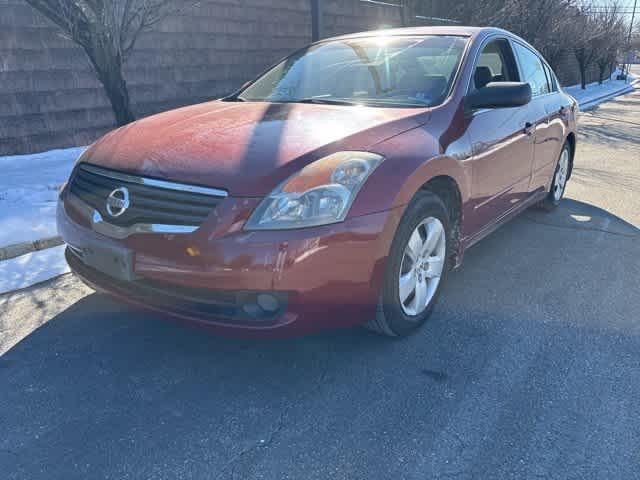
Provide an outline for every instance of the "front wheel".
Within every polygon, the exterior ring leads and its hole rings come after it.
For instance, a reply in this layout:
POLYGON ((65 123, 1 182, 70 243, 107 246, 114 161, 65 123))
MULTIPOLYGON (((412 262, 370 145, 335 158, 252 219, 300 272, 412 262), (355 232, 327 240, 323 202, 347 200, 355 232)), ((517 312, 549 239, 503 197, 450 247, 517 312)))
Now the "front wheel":
POLYGON ((550 190, 547 196, 541 203, 542 208, 548 211, 555 209, 559 204, 564 194, 570 171, 570 161, 571 151, 569 143, 565 143, 562 150, 555 170, 553 179, 550 190))
POLYGON ((389 336, 403 336, 409 334, 425 322, 432 312, 448 269, 448 260, 450 256, 450 221, 447 209, 439 197, 429 192, 420 192, 409 205, 397 230, 391 247, 376 318, 365 325, 370 329, 389 336))

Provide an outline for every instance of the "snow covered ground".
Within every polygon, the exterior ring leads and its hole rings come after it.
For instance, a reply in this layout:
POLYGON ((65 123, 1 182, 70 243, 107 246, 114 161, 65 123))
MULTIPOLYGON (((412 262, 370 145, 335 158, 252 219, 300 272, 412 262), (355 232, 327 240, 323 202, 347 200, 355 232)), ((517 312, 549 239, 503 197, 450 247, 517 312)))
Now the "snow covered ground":
POLYGON ((38 154, 0 157, 0 248, 15 244, 56 236, 55 215, 57 197, 60 186, 66 181, 75 161, 85 147, 77 147, 63 150, 54 150, 38 154))
MULTIPOLYGON (((81 154, 85 147, 78 147, 28 155, 0 157, 0 247, 56 236, 55 213, 58 190, 68 176, 77 157, 81 154)), ((26 287, 53 277, 68 271, 63 255, 63 247, 55 247, 43 251, 30 253, 10 260, 0 261, 0 293, 26 287)), ((584 110, 632 89, 631 80, 626 82, 611 79, 606 81, 601 85, 594 83, 588 85, 586 90, 582 90, 579 85, 564 88, 567 92, 576 98, 584 110)))
POLYGON ((11 259, 0 262, 0 294, 19 289, 24 288, 60 275, 69 272, 69 268, 64 257, 64 245, 30 253, 11 259))
POLYGON ((634 89, 631 83, 636 79, 630 74, 628 81, 615 80, 618 70, 612 74, 611 79, 604 81, 601 86, 596 82, 587 84, 585 90, 581 89, 581 85, 574 85, 563 89, 572 96, 579 102, 581 111, 592 108, 601 103, 623 93, 629 92, 634 89))

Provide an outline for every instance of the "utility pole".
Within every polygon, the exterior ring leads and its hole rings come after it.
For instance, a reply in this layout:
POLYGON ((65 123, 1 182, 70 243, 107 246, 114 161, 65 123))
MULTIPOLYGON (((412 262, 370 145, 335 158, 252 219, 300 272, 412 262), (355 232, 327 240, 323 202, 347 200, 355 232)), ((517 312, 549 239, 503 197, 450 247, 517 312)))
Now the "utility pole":
POLYGON ((634 0, 634 4, 631 17, 628 34, 627 41, 627 50, 625 54, 625 62, 623 66, 623 74, 626 80, 628 73, 629 65, 626 61, 631 58, 629 58, 630 54, 631 38, 635 16, 637 3, 637 0, 634 0))
POLYGON ((403 0, 400 2, 401 14, 401 19, 402 27, 408 27, 412 25, 414 21, 414 14, 415 16, 414 9, 413 0, 403 0))
POLYGON ((323 0, 311 0, 311 13, 312 35, 312 41, 315 42, 321 39, 323 35, 323 11, 322 4, 323 0))

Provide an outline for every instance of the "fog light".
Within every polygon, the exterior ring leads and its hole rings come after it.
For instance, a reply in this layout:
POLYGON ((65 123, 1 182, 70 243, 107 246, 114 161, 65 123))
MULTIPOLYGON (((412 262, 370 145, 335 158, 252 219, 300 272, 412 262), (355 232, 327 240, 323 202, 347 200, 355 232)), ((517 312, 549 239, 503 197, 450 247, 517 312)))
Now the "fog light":
POLYGON ((257 303, 264 311, 268 313, 272 313, 277 311, 279 307, 279 303, 277 299, 273 295, 267 294, 259 294, 257 298, 257 303))
POLYGON ((261 309, 257 304, 253 303, 247 303, 242 306, 243 311, 250 316, 254 318, 258 318, 262 316, 263 315, 263 311, 261 309))
POLYGON ((277 293, 255 292, 240 292, 236 300, 240 306, 242 313, 256 320, 263 321, 270 321, 286 307, 287 303, 286 296, 277 293))

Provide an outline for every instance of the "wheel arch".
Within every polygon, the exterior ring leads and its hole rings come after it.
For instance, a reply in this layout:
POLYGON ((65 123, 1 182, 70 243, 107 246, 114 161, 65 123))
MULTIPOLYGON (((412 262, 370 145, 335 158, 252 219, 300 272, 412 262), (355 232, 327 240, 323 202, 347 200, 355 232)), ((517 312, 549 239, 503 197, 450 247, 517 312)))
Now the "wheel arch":
POLYGON ((419 157, 413 155, 401 158, 399 162, 383 162, 379 172, 374 172, 371 179, 359 195, 354 205, 358 210, 352 209, 351 215, 371 213, 371 204, 380 206, 380 210, 389 212, 379 244, 379 257, 385 259, 373 270, 371 283, 373 288, 378 289, 386 267, 386 260, 398 227, 410 203, 422 189, 430 190, 436 195, 449 197, 443 194, 445 186, 455 186, 455 232, 452 265, 458 267, 461 263, 463 254, 464 210, 470 197, 471 176, 463 162, 451 156, 437 155, 419 157))
POLYGON ((570 132, 567 136, 566 141, 570 147, 569 172, 567 180, 571 178, 571 176, 573 169, 575 155, 576 149, 576 136, 574 132, 570 132))
POLYGON ((452 225, 452 236, 454 257, 452 265, 458 268, 462 259, 462 241, 464 229, 464 207, 469 197, 469 186, 466 176, 456 160, 443 158, 426 162, 410 176, 396 198, 395 205, 403 206, 402 212, 406 211, 407 207, 420 191, 428 191, 439 197, 447 207, 452 225))
POLYGON ((462 260, 462 240, 464 232, 464 208, 471 194, 471 175, 467 170, 462 162, 450 156, 440 155, 431 158, 423 162, 407 179, 396 200, 396 205, 408 205, 418 192, 425 190, 430 191, 443 200, 450 212, 450 217, 453 223, 454 256, 452 265, 458 267, 462 260))
POLYGON ((451 240, 453 243, 451 263, 454 267, 459 266, 462 258, 461 245, 463 218, 463 209, 462 194, 458 183, 452 176, 446 175, 438 175, 430 179, 422 185, 419 191, 427 191, 432 193, 440 198, 447 208, 451 224, 451 240))

